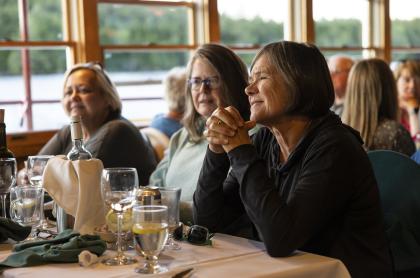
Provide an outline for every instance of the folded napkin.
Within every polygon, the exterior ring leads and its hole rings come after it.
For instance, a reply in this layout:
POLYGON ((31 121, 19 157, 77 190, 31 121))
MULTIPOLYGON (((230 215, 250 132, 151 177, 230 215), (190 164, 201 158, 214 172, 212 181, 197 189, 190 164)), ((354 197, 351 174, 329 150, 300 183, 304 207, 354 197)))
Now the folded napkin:
POLYGON ((105 213, 104 204, 101 193, 101 173, 103 168, 103 164, 99 159, 95 159, 74 161, 67 160, 64 156, 57 156, 49 160, 43 173, 43 181, 45 189, 59 206, 68 214, 72 215, 75 219, 75 221, 73 229, 83 234, 92 234, 95 227, 105 225, 105 213))
POLYGON ((26 242, 24 243, 15 245, 12 254, 0 263, 0 269, 6 267, 16 267, 33 266, 51 263, 73 263, 78 262, 78 256, 82 251, 86 250, 99 256, 105 252, 106 248, 106 243, 99 238, 99 236, 93 235, 81 235, 71 230, 65 230, 52 240, 26 242))
POLYGON ((17 223, 12 221, 12 220, 6 218, 0 217, 0 242, 6 241, 8 238, 12 239, 16 241, 20 241, 25 239, 30 233, 31 231, 31 227, 29 226, 22 226, 17 223))

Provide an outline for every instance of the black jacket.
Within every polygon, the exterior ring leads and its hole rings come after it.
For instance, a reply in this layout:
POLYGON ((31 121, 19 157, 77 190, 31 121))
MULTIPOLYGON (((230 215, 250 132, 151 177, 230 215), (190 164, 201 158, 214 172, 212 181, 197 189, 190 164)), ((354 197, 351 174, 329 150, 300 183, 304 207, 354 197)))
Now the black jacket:
POLYGON ((362 141, 356 131, 342 124, 339 118, 332 113, 313 121, 305 135, 283 165, 279 163, 280 147, 268 128, 263 128, 253 137, 253 145, 243 145, 234 149, 227 155, 207 152, 194 197, 194 219, 197 224, 203 225, 214 231, 236 234, 246 219, 250 219, 264 244, 269 255, 276 257, 289 255, 296 249, 340 259, 346 266, 352 277, 392 277, 391 261, 384 230, 378 188, 368 157, 362 147, 362 141))

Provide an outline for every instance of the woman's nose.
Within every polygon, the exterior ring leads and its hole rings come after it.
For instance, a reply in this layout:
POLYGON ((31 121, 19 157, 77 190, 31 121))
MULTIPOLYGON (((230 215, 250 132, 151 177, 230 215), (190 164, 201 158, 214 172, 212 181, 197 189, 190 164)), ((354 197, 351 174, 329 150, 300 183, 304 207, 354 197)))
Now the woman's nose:
POLYGON ((201 93, 210 93, 211 91, 210 87, 207 85, 205 84, 207 83, 202 82, 200 86, 199 91, 201 93))
POLYGON ((256 93, 256 90, 255 83, 250 83, 245 89, 246 96, 247 94, 248 96, 256 93))

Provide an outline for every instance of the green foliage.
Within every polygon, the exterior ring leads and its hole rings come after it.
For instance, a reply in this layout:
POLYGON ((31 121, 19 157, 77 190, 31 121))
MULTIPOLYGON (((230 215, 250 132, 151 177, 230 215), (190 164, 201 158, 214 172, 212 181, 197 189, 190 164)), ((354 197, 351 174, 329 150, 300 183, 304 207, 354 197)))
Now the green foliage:
MULTIPOLYGON (((189 44, 188 9, 184 7, 173 7, 126 5, 99 3, 100 31, 100 40, 102 44, 189 44)), ((262 44, 283 39, 284 35, 284 28, 283 24, 257 17, 250 19, 235 19, 222 13, 220 17, 221 35, 221 41, 225 44, 244 46, 258 44, 262 44)), ((188 51, 173 52, 175 51, 159 52, 144 51, 130 52, 105 52, 106 67, 110 71, 144 71, 165 70, 175 66, 181 66, 186 64, 188 60, 188 51)), ((29 34, 30 40, 43 41, 62 41, 62 9, 60 0, 29 1, 29 34)), ((362 26, 360 21, 356 19, 319 20, 315 25, 316 41, 317 46, 352 47, 362 45, 362 26)), ((33 73, 39 74, 63 72, 66 66, 64 49, 30 50, 30 59, 33 73)), ((16 0, 0 0, 0 40, 19 40, 18 4, 16 0)), ((393 21, 392 34, 392 41, 394 46, 420 46, 420 19, 393 21)), ((0 49, 0 74, 21 74, 21 50, 0 49)), ((242 53, 241 56, 249 65, 254 53, 242 53)))
POLYGON ((332 47, 360 47, 362 44, 362 25, 360 21, 356 19, 337 19, 333 20, 323 20, 317 21, 316 25, 315 25, 316 43, 319 47, 327 46, 332 47))
POLYGON ((250 20, 246 19, 235 19, 223 14, 220 17, 221 39, 222 43, 226 44, 235 45, 264 44, 269 42, 281 40, 284 36, 283 25, 270 20, 266 21, 258 16, 250 20))

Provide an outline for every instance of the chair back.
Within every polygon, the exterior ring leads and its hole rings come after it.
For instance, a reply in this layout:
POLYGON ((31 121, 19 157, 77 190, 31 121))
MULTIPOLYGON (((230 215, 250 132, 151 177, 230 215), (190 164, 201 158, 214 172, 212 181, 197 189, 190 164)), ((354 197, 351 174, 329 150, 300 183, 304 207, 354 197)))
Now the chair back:
POLYGON ((387 236, 394 262, 394 267, 397 272, 420 268, 420 166, 408 157, 402 154, 393 151, 385 150, 368 151, 368 155, 372 165, 379 188, 386 229, 387 236))

